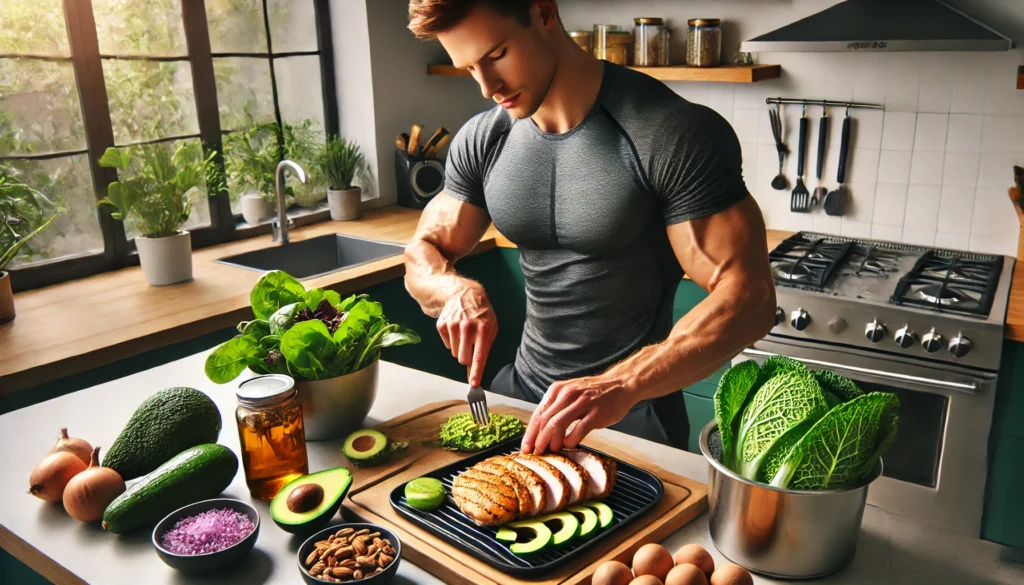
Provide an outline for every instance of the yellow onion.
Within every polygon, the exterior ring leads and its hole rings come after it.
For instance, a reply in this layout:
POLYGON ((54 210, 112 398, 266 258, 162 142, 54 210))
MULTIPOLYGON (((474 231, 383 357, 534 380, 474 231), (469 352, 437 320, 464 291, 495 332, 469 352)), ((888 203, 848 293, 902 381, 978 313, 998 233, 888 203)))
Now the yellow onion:
POLYGON ((62 500, 64 490, 68 483, 73 477, 86 469, 86 464, 74 454, 68 451, 60 451, 46 456, 33 470, 30 476, 30 486, 29 493, 46 501, 57 502, 62 500))
POLYGON ((122 478, 115 470, 100 466, 100 447, 96 447, 93 451, 89 468, 73 477, 64 490, 63 495, 64 506, 69 515, 78 520, 85 522, 92 522, 102 519, 105 509, 114 499, 125 491, 126 487, 122 478))

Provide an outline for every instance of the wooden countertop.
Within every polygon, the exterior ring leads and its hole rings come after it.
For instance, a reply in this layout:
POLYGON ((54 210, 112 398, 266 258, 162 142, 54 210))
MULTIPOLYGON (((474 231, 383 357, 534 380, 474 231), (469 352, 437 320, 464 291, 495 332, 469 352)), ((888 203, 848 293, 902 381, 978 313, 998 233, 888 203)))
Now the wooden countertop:
MULTIPOLYGON (((251 317, 248 294, 262 273, 216 262, 221 257, 274 246, 267 235, 197 250, 193 256, 194 281, 167 287, 149 286, 137 266, 14 295, 17 318, 0 329, 0 394, 15 392, 235 325, 251 317)), ((366 212, 361 220, 350 222, 327 222, 291 230, 293 241, 335 233, 401 243, 410 240, 421 212, 396 206, 366 212)), ((301 282, 308 288, 325 287, 346 294, 404 275, 403 258, 396 256, 301 282)), ((1024 271, 1016 270, 1007 325, 1007 338, 1024 341, 1024 271)), ((500 247, 515 247, 492 226, 473 253, 500 247)), ((792 233, 768 229, 767 237, 769 250, 792 233)))

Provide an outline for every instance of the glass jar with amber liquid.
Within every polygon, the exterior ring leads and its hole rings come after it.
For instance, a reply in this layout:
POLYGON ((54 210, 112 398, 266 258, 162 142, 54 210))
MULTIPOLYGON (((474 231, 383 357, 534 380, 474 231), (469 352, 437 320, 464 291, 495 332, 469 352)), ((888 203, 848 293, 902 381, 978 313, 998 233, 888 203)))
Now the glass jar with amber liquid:
POLYGON ((301 405, 292 377, 278 374, 269 374, 252 378, 241 383, 236 393, 238 404, 236 415, 244 472, 251 495, 255 498, 270 501, 283 486, 291 480, 308 473, 308 464, 301 405))

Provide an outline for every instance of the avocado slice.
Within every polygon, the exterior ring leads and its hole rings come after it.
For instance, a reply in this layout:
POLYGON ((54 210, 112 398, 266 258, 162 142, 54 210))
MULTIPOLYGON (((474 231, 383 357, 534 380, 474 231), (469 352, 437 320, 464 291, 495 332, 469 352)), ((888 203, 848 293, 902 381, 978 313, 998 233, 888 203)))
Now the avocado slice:
POLYGON ((551 545, 553 535, 550 529, 538 519, 532 519, 510 523, 501 528, 498 532, 501 541, 512 542, 510 549, 512 553, 520 556, 538 552, 551 545))
POLYGON ((354 464, 360 466, 368 466, 381 463, 387 458, 390 453, 388 446, 388 437, 382 432, 371 429, 360 429, 347 436, 342 448, 343 454, 354 464))
POLYGON ((338 467, 298 477, 281 488, 270 504, 270 514, 276 524, 287 532, 300 533, 325 525, 338 511, 342 501, 352 484, 352 475, 346 467, 338 467))
POLYGON ((594 509, 580 505, 567 507, 567 511, 573 514, 580 523, 579 536, 584 539, 593 537, 598 526, 598 516, 594 509))
POLYGON ((574 515, 568 512, 557 512, 536 519, 542 522, 552 530, 552 544, 555 546, 562 546, 566 544, 579 533, 580 523, 574 515))
POLYGON ((608 505, 603 502, 597 501, 592 502, 586 502, 584 505, 593 509, 597 513, 599 524, 601 528, 607 528, 613 521, 614 517, 612 509, 608 505))

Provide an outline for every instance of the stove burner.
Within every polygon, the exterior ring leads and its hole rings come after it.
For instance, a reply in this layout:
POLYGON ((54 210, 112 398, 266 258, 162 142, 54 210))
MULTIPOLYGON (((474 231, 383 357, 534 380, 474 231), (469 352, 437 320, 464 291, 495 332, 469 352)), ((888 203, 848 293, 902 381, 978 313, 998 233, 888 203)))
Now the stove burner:
POLYGON ((994 292, 999 280, 1002 264, 1000 257, 939 251, 929 251, 920 257, 911 271, 901 278, 890 300, 895 304, 919 307, 977 317, 987 317, 991 310, 994 292))
POLYGON ((845 241, 837 241, 822 237, 811 239, 800 233, 786 239, 768 254, 777 285, 795 287, 810 290, 820 291, 850 250, 852 243, 845 241))
POLYGON ((855 243, 851 250, 849 259, 841 274, 862 277, 887 278, 889 273, 899 269, 899 254, 878 247, 873 244, 863 244, 855 243))
POLYGON ((773 272, 776 278, 786 281, 805 281, 811 278, 811 270, 806 264, 794 263, 780 263, 773 266, 773 272))

